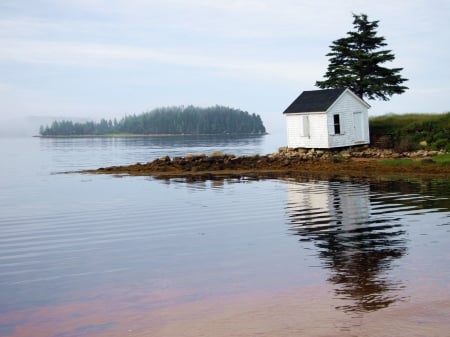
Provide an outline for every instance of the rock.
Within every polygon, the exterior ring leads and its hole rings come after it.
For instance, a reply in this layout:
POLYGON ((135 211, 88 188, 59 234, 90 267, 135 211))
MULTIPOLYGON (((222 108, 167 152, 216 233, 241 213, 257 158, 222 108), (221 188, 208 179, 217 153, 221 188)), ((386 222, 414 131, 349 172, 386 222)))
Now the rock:
POLYGON ((206 158, 206 155, 203 153, 189 153, 185 155, 184 159, 189 160, 201 159, 206 158))
POLYGON ((418 159, 419 162, 423 164, 429 164, 434 163, 434 160, 430 157, 425 157, 418 159))
POLYGON ((211 158, 215 158, 215 159, 219 158, 223 158, 225 156, 222 152, 218 151, 214 151, 216 152, 211 153, 209 157, 211 158))
POLYGON ((330 161, 328 162, 337 163, 341 162, 345 159, 340 155, 332 155, 328 160, 330 161))

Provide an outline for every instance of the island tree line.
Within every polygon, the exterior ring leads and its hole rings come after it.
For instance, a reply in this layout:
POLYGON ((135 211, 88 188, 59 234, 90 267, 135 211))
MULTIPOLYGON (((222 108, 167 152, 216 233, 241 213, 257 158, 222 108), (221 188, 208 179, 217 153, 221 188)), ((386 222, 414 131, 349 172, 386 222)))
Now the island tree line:
POLYGON ((192 106, 180 106, 176 107, 167 107, 159 108, 137 115, 128 115, 119 120, 109 120, 103 119, 98 122, 91 121, 83 123, 68 121, 70 120, 55 121, 49 126, 40 126, 40 135, 45 136, 96 135, 119 134, 191 134, 195 135, 206 134, 264 134, 266 131, 260 116, 255 114, 249 114, 248 112, 223 106, 217 106, 204 108, 192 106))

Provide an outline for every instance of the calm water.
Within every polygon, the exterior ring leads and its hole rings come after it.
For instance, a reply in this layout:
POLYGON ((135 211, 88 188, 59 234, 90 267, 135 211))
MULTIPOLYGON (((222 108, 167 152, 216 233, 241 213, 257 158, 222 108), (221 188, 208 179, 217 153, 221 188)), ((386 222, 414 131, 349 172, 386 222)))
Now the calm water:
POLYGON ((450 181, 390 181, 381 179, 368 181, 256 180, 245 179, 189 183, 182 180, 158 180, 146 177, 119 177, 59 173, 65 171, 149 161, 164 155, 177 156, 189 153, 221 151, 226 153, 249 154, 274 152, 285 143, 283 137, 271 136, 229 139, 217 137, 86 139, 0 139, 0 336, 227 336, 403 336, 450 336, 450 181))

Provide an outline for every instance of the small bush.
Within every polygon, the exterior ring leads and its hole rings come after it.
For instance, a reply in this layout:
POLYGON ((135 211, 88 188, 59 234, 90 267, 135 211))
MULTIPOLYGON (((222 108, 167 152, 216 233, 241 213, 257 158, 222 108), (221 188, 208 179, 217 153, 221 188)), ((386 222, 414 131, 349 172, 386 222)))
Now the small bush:
POLYGON ((413 139, 412 137, 403 137, 397 145, 394 145, 394 150, 398 152, 406 152, 413 151, 417 149, 417 144, 413 139))
POLYGON ((449 143, 448 139, 444 139, 442 138, 437 140, 431 144, 431 148, 434 150, 437 150, 446 149, 449 144, 449 143))

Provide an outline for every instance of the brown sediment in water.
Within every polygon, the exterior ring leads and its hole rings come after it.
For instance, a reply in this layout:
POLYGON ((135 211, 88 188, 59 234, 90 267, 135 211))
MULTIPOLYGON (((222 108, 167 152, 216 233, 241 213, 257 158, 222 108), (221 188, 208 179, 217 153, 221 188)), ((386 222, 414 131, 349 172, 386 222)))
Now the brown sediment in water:
POLYGON ((450 166, 435 164, 426 152, 404 153, 400 154, 387 150, 376 150, 368 148, 360 149, 349 149, 337 151, 329 150, 310 150, 281 148, 278 153, 265 155, 237 156, 230 154, 214 153, 209 156, 202 154, 189 154, 184 157, 172 157, 166 156, 147 163, 138 163, 126 166, 117 166, 81 171, 82 173, 145 176, 151 176, 159 178, 167 178, 182 177, 193 180, 200 179, 215 179, 249 177, 260 178, 293 177, 299 176, 304 177, 326 178, 339 177, 374 177, 381 176, 404 177, 427 177, 450 178, 450 166), (384 159, 413 158, 417 161, 417 165, 410 165, 396 166, 383 164, 384 159))
MULTIPOLYGON (((312 287, 296 292, 288 292, 276 294, 264 294, 240 297, 229 300, 219 300, 176 308, 172 308, 164 313, 162 317, 172 317, 169 324, 163 324, 153 330, 151 336, 182 336, 186 337, 203 336, 213 336, 217 337, 238 336, 244 337, 257 336, 277 336, 281 337, 300 336, 320 337, 329 336, 339 336, 343 337, 360 336, 372 337, 387 336, 431 336, 442 337, 447 336, 450 325, 447 319, 450 312, 448 299, 419 301, 414 303, 400 303, 396 306, 372 312, 359 312, 347 313, 335 309, 336 302, 327 296, 325 287, 312 287)), ((146 336, 145 329, 141 336, 146 336)))
POLYGON ((236 336, 246 337, 257 336, 277 336, 281 337, 300 336, 339 336, 343 337, 362 336, 368 337, 391 336, 432 336, 441 337, 448 336, 449 327, 450 302, 447 295, 442 293, 434 293, 429 289, 414 289, 418 297, 414 300, 400 302, 395 305, 372 312, 345 312, 336 308, 342 300, 329 295, 333 292, 328 285, 321 284, 280 291, 263 291, 226 297, 200 299, 179 303, 176 299, 181 293, 159 292, 127 292, 124 298, 116 295, 111 298, 100 298, 88 301, 78 300, 67 303, 26 310, 0 318, 0 323, 6 321, 21 324, 9 336, 13 337, 82 336, 109 337, 135 336, 142 337, 186 337, 209 336, 221 337, 236 336), (174 298, 167 305, 157 308, 152 308, 155 301, 174 298))

